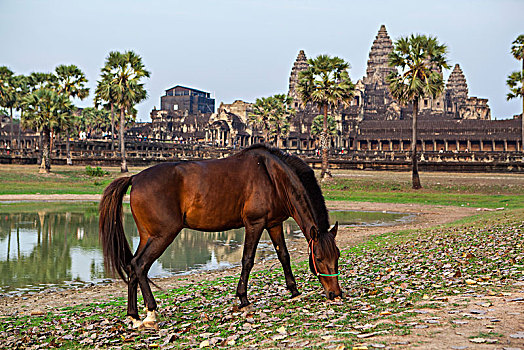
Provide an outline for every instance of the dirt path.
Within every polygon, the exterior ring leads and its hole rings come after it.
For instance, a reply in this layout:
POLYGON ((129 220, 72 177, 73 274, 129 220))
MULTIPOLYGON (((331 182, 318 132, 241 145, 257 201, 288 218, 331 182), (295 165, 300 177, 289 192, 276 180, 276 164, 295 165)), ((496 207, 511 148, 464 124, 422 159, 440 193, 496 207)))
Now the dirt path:
MULTIPOLYGON (((373 235, 380 234, 394 230, 413 229, 421 229, 452 222, 461 218, 472 215, 477 211, 473 208, 454 208, 454 210, 444 206, 428 206, 412 204, 401 204, 331 201, 327 203, 330 210, 392 211, 396 212, 417 214, 412 222, 386 227, 370 227, 340 228, 337 237, 338 246, 343 249, 359 243, 373 235)), ((120 296, 125 297, 127 289, 123 282, 116 282, 106 285, 98 285, 79 289, 48 293, 40 293, 33 295, 0 298, 0 316, 18 313, 27 314, 36 309, 46 311, 61 307, 89 303, 95 300, 110 300, 120 296)), ((155 279, 155 283, 165 289, 194 283, 205 279, 210 280, 229 275, 235 276, 239 275, 240 267, 235 267, 230 269, 212 272, 205 272, 188 275, 182 278, 178 276, 169 278, 155 279)), ((100 196, 92 195, 11 195, 7 196, 0 196, 0 200, 8 201, 23 200, 97 200, 100 196)), ((293 261, 299 261, 307 258, 307 244, 304 240, 287 243, 293 261)), ((257 262, 253 270, 265 269, 275 264, 275 260, 257 262)))

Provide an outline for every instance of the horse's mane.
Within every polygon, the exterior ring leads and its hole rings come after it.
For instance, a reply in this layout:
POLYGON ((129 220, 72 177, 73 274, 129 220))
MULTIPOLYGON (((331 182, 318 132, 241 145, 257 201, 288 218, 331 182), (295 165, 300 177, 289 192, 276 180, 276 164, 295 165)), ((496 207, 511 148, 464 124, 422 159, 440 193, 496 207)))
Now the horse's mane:
POLYGON ((303 160, 298 157, 281 151, 280 149, 267 146, 263 144, 255 144, 241 151, 246 152, 252 150, 264 150, 277 157, 283 162, 297 175, 305 189, 311 203, 313 211, 313 215, 318 226, 320 236, 323 236, 329 230, 329 220, 328 213, 323 195, 314 174, 314 172, 303 160))

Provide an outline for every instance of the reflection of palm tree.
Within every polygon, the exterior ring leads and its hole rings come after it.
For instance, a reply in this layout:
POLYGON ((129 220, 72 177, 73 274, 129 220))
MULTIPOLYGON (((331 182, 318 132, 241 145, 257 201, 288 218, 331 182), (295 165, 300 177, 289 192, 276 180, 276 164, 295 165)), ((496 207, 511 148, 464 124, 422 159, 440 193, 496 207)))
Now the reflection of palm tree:
POLYGON ((216 233, 203 232, 185 229, 181 231, 170 247, 159 259, 163 267, 168 268, 172 271, 185 271, 193 267, 204 264, 210 261, 212 251, 214 248, 216 258, 219 263, 224 261, 237 263, 240 262, 242 252, 241 245, 217 245, 216 241, 227 242, 242 242, 244 234, 243 230, 239 229, 216 233))
MULTIPOLYGON (((6 215, 7 220, 0 220, 0 236, 3 240, 2 244, 7 244, 9 261, 0 261, 0 290, 6 286, 13 288, 44 283, 58 284, 77 276, 78 271, 72 271, 77 261, 74 251, 79 249, 85 252, 99 249, 98 236, 98 221, 95 204, 83 204, 75 206, 61 207, 59 205, 50 205, 40 211, 6 215), (28 255, 21 254, 29 248, 24 245, 24 237, 31 237, 24 233, 32 231, 35 246, 28 255), (14 246, 15 233, 13 228, 19 226, 20 238, 20 248, 14 246), (83 229, 85 233, 81 239, 75 233, 83 229), (16 248, 19 253, 18 260, 14 251, 9 254, 9 250, 16 248)), ((229 263, 239 263, 241 259, 244 231, 240 229, 225 232, 211 233, 187 230, 182 231, 172 245, 159 260, 163 267, 170 272, 180 272, 210 263, 213 253, 218 264, 229 263)), ((91 280, 101 279, 105 277, 102 265, 102 254, 99 260, 83 261, 87 275, 82 279, 91 280)), ((139 237, 129 207, 124 207, 124 223, 126 232, 131 232, 131 237, 139 237)))

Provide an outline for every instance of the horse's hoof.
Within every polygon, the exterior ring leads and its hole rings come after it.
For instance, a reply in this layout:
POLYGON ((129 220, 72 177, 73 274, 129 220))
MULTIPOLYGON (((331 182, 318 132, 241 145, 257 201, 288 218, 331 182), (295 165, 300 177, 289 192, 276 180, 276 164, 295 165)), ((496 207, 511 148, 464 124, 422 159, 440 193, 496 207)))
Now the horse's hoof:
POLYGON ((143 326, 146 328, 158 330, 159 328, 157 323, 156 312, 155 310, 151 311, 147 311, 147 316, 144 320, 143 322, 143 326))
POLYGON ((130 325, 132 329, 142 329, 144 326, 142 321, 140 320, 138 320, 133 317, 128 317, 131 322, 131 325, 130 325))
POLYGON ((159 327, 156 321, 154 323, 153 321, 149 322, 144 321, 143 324, 143 328, 158 330, 159 330, 159 327))

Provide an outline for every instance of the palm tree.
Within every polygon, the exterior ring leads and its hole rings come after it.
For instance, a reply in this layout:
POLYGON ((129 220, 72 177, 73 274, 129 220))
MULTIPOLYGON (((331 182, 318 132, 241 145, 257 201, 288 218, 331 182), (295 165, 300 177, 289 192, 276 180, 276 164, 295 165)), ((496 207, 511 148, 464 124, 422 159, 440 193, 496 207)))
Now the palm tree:
POLYGON ((270 127, 269 121, 270 117, 273 112, 273 101, 271 97, 263 97, 261 98, 257 98, 255 103, 253 107, 253 113, 249 114, 248 121, 257 128, 261 130, 264 138, 264 142, 268 142, 268 138, 270 127))
MULTIPOLYGON (((322 115, 317 115, 313 120, 311 127, 311 136, 316 137, 317 135, 321 135, 323 128, 323 120, 324 116, 322 115)), ((328 134, 331 135, 336 135, 337 130, 336 129, 336 123, 334 119, 331 115, 327 115, 328 130, 328 134)))
POLYGON ((20 145, 21 127, 21 120, 23 119, 24 111, 24 101, 25 97, 29 94, 30 87, 29 82, 29 77, 23 75, 19 75, 14 77, 16 96, 15 109, 20 111, 20 122, 18 130, 17 141, 17 145, 20 145))
POLYGON ((510 93, 507 94, 507 99, 509 100, 515 98, 522 98, 522 115, 521 119, 522 123, 521 132, 521 152, 524 152, 524 34, 520 34, 512 43, 511 52, 515 59, 522 61, 522 68, 521 72, 517 71, 511 73, 508 77, 507 84, 510 89, 510 93), (520 87, 518 86, 520 83, 520 87))
POLYGON ((47 173, 51 170, 50 155, 50 151, 51 131, 61 123, 63 118, 69 116, 73 107, 68 97, 64 94, 60 94, 54 89, 47 87, 43 87, 36 90, 25 98, 26 113, 22 121, 25 127, 31 128, 42 133, 43 139, 42 161, 40 169, 40 173, 47 173))
POLYGON ((70 98, 78 98, 81 100, 85 99, 89 94, 89 88, 86 87, 87 81, 86 77, 82 70, 75 65, 60 65, 55 68, 56 81, 58 93, 65 94, 70 98))
POLYGON ((349 76, 349 63, 338 57, 331 57, 328 55, 320 55, 315 58, 307 60, 309 67, 305 70, 299 73, 298 92, 304 104, 311 102, 317 105, 319 109, 319 113, 323 114, 323 125, 321 137, 322 161, 321 179, 331 175, 328 170, 328 152, 329 148, 328 131, 328 124, 327 117, 329 108, 335 109, 341 104, 347 106, 353 97, 354 90, 354 86, 349 76))
POLYGON ((444 68, 449 68, 446 56, 447 51, 447 47, 438 43, 437 38, 424 35, 412 35, 408 37, 402 37, 395 42, 393 50, 390 54, 389 59, 389 65, 397 69, 388 75, 387 80, 392 96, 402 104, 413 103, 412 130, 411 155, 412 161, 412 189, 420 189, 421 185, 418 171, 417 154, 417 122, 418 104, 420 99, 425 96, 437 97, 444 90, 444 83, 441 71, 444 68))
POLYGON ((84 131, 92 132, 96 130, 105 130, 106 132, 109 125, 109 120, 108 116, 109 112, 104 109, 99 109, 91 107, 87 107, 82 110, 82 122, 80 128, 84 131))
POLYGON ((276 94, 276 95, 257 99, 255 104, 253 113, 249 115, 249 121, 254 125, 262 130, 264 134, 264 138, 267 142, 269 138, 272 138, 277 147, 281 147, 282 141, 289 133, 290 127, 290 118, 297 112, 291 107, 294 99, 284 94, 276 94))
MULTIPOLYGON (((64 94, 69 98, 78 98, 81 100, 85 99, 89 94, 89 88, 86 87, 87 81, 85 74, 75 65, 58 65, 55 70, 57 88, 58 94, 64 94)), ((74 120, 82 117, 74 110, 72 115, 68 118, 63 119, 63 123, 59 126, 61 130, 66 132, 66 142, 67 164, 72 166, 72 161, 70 151, 70 132, 72 129, 74 124, 74 120)))
POLYGON ((147 93, 141 80, 142 78, 150 76, 150 73, 146 70, 141 57, 132 51, 127 51, 123 53, 117 52, 110 52, 105 65, 102 70, 102 77, 110 80, 115 89, 115 100, 116 104, 120 110, 120 127, 119 131, 120 137, 121 167, 121 172, 128 172, 126 159, 124 134, 125 128, 125 119, 126 111, 130 114, 135 104, 139 103, 147 98, 147 93))
POLYGON ((12 148, 14 146, 13 142, 14 136, 13 109, 16 103, 16 93, 14 77, 15 77, 14 73, 7 66, 2 66, 0 69, 0 106, 10 110, 10 143, 12 148))
POLYGON ((115 130, 114 111, 114 107, 116 99, 115 94, 115 88, 112 84, 111 77, 107 74, 102 73, 101 80, 97 82, 97 86, 95 90, 95 96, 94 103, 96 108, 104 101, 108 103, 110 107, 111 115, 111 150, 114 150, 114 138, 115 130))
POLYGON ((274 110, 273 114, 269 117, 270 131, 270 136, 274 137, 278 148, 282 146, 282 140, 288 136, 290 129, 290 121, 293 115, 297 114, 296 113, 295 109, 291 107, 293 104, 293 98, 285 94, 277 94, 272 97, 274 104, 274 110))
POLYGON ((30 92, 33 92, 38 89, 43 88, 55 88, 57 81, 57 77, 52 73, 32 72, 28 77, 28 83, 30 92))

